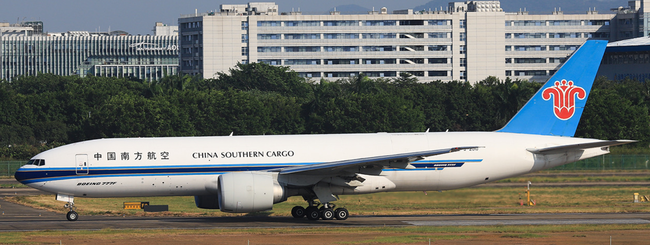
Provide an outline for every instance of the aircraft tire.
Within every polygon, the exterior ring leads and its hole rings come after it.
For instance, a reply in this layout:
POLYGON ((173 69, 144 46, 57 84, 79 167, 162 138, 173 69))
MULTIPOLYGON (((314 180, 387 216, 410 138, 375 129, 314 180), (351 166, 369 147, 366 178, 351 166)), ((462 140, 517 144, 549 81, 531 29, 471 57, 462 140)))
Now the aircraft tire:
POLYGON ((306 216, 306 212, 304 208, 300 206, 296 206, 292 208, 291 213, 294 218, 302 218, 306 216))
POLYGON ((338 220, 345 220, 349 217, 349 213, 347 209, 343 208, 337 208, 334 212, 334 217, 338 220))
POLYGON ((69 211, 66 215, 67 220, 72 221, 76 221, 78 219, 78 215, 77 212, 73 211, 69 211))
POLYGON ((326 208, 321 211, 321 218, 324 220, 330 220, 334 219, 334 214, 333 210, 329 208, 326 208))
POLYGON ((315 207, 310 207, 306 209, 306 214, 308 219, 311 220, 317 220, 319 219, 321 215, 319 214, 321 213, 319 209, 315 207))

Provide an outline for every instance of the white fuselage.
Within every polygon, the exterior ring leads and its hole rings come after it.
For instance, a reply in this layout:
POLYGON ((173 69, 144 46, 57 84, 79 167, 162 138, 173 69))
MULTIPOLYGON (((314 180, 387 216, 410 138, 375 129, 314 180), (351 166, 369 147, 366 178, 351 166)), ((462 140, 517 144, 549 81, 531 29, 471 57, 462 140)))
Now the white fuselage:
MULTIPOLYGON (((391 133, 357 134, 204 137, 146 138, 102 139, 71 144, 40 153, 32 159, 45 159, 44 166, 26 165, 21 167, 16 177, 31 187, 54 193, 82 197, 167 196, 171 195, 186 196, 212 195, 217 193, 217 177, 224 173, 242 171, 264 171, 283 167, 331 162, 340 160, 446 148, 451 147, 478 146, 478 148, 434 156, 411 163, 411 168, 385 168, 380 174, 396 185, 387 191, 422 191, 445 190, 466 187, 536 171, 607 153, 607 149, 595 149, 563 152, 551 155, 536 155, 527 150, 561 145, 593 142, 593 139, 492 132, 443 132, 439 133, 391 133)), ((311 185, 328 176, 296 176, 282 185, 311 185)))

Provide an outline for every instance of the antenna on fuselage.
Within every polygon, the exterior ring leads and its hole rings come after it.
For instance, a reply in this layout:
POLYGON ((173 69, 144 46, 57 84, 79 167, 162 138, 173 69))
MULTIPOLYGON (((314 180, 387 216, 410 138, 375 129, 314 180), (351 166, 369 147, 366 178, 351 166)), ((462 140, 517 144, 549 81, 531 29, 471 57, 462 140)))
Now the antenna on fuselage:
POLYGON ((234 132, 235 131, 232 131, 229 136, 233 136, 234 132))
POLYGON ((430 129, 431 128, 427 128, 426 132, 424 133, 428 133, 430 129))

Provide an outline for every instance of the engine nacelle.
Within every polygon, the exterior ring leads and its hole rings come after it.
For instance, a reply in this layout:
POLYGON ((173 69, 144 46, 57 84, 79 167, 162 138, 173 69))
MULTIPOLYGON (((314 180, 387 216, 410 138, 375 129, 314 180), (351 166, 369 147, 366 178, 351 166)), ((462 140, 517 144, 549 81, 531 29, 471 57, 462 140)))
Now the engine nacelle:
POLYGON ((235 213, 244 213, 268 210, 272 209, 273 204, 286 200, 284 189, 277 181, 277 176, 272 173, 252 172, 237 172, 235 173, 229 173, 219 176, 219 193, 218 197, 221 211, 235 213))

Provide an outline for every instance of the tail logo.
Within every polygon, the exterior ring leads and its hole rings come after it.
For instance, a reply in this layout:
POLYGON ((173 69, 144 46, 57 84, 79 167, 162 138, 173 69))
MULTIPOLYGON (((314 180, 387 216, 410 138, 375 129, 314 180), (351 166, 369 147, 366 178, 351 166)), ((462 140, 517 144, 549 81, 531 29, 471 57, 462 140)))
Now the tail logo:
POLYGON ((556 81, 553 86, 545 89, 542 94, 542 98, 546 101, 550 100, 553 96, 553 101, 554 113, 557 118, 561 120, 566 120, 571 119, 575 112, 575 99, 584 100, 586 97, 586 91, 581 87, 574 85, 573 81, 567 81, 563 79, 562 81, 556 81))

